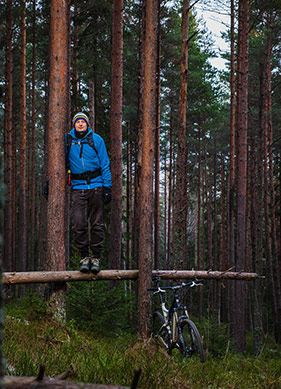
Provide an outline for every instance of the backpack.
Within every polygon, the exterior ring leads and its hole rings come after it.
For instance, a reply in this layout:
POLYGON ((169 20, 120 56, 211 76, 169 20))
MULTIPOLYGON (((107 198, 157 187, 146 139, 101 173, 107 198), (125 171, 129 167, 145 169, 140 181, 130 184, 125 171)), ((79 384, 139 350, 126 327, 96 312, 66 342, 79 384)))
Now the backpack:
MULTIPOLYGON (((69 155, 72 144, 73 137, 68 133, 66 134, 67 138, 67 142, 66 147, 67 145, 66 156, 66 166, 68 173, 68 183, 70 186, 71 182, 71 178, 74 179, 79 179, 86 180, 89 185, 91 179, 97 177, 101 175, 101 170, 100 168, 93 172, 86 172, 79 174, 74 174, 70 172, 69 161, 69 155)), ((95 147, 93 138, 93 134, 91 131, 86 137, 86 142, 84 138, 84 142, 81 142, 82 148, 81 146, 80 156, 82 156, 83 144, 86 143, 93 149, 98 156, 98 154, 97 150, 95 147)))
MULTIPOLYGON (((66 134, 67 138, 67 144, 66 159, 68 165, 69 161, 69 155, 72 144, 72 141, 73 137, 68 133, 66 134)), ((97 149, 95 147, 93 138, 93 134, 91 131, 86 137, 87 142, 88 144, 96 153, 98 155, 97 149)))

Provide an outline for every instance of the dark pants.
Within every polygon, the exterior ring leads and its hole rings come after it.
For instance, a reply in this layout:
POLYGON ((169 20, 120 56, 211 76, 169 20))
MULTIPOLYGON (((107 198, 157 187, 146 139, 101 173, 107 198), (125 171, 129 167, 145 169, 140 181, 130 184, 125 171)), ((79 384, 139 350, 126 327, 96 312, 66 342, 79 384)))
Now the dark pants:
POLYGON ((86 190, 73 190, 72 195, 72 211, 71 209, 73 236, 75 245, 79 250, 82 256, 89 256, 89 247, 93 254, 99 254, 102 250, 105 237, 104 233, 103 216, 104 205, 103 198, 103 187, 98 187, 98 188, 86 190))

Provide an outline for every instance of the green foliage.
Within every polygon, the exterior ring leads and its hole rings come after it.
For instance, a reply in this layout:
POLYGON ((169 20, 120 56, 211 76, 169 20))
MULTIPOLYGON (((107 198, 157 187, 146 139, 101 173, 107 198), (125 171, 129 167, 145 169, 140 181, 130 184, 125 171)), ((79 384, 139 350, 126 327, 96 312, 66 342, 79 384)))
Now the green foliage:
POLYGON ((35 293, 27 292, 25 297, 20 299, 15 298, 15 299, 10 300, 6 306, 8 313, 6 313, 15 319, 32 321, 33 320, 40 320, 45 318, 47 314, 47 304, 35 293))
POLYGON ((195 322, 198 329, 203 339, 204 347, 207 357, 221 358, 234 351, 233 345, 233 341, 229 337, 229 324, 220 323, 216 320, 212 318, 207 319, 204 319, 201 321, 196 320, 195 322))
POLYGON ((103 281, 91 283, 83 282, 71 285, 67 298, 67 316, 75 321, 78 327, 85 330, 94 331, 101 334, 118 334, 125 331, 130 332, 135 331, 136 322, 133 301, 125 287, 127 287, 125 282, 119 283, 115 285, 111 282, 103 281))
POLYGON ((66 326, 61 326, 46 318, 42 320, 26 320, 30 315, 26 309, 27 318, 14 318, 11 314, 9 305, 5 329, 5 347, 4 352, 10 374, 17 375, 32 376, 37 375, 41 364, 46 365, 46 372, 48 376, 55 376, 73 367, 74 375, 71 379, 75 381, 130 386, 136 369, 142 370, 139 388, 201 388, 276 388, 281 386, 281 362, 280 355, 281 349, 274 346, 276 350, 276 356, 265 353, 258 358, 235 356, 229 353, 221 358, 214 358, 209 355, 206 363, 202 364, 193 359, 183 362, 178 358, 172 358, 157 348, 152 339, 144 344, 131 335, 125 334, 117 337, 101 336, 94 329, 89 333, 78 328, 73 320, 70 320, 66 326))

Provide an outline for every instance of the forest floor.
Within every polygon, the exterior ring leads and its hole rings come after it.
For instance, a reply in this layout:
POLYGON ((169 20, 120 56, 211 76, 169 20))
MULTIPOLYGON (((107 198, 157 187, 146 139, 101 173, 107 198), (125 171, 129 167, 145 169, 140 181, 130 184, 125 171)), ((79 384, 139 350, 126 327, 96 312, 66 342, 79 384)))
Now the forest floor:
POLYGON ((133 335, 124 333, 106 336, 98 334, 93 330, 79 330, 75 322, 70 320, 66 325, 59 325, 33 307, 29 310, 11 309, 7 306, 4 333, 4 354, 7 365, 7 374, 21 376, 37 376, 40 366, 45 365, 46 376, 57 376, 72 367, 74 375, 68 379, 74 381, 114 385, 131 386, 135 371, 141 368, 141 375, 138 387, 145 389, 177 388, 181 389, 210 388, 281 388, 281 348, 273 343, 265 345, 260 357, 235 355, 228 351, 217 357, 207 354, 207 361, 203 364, 198 360, 192 358, 183 363, 177 356, 170 357, 164 352, 160 352, 152 339, 145 344, 141 342, 133 335))

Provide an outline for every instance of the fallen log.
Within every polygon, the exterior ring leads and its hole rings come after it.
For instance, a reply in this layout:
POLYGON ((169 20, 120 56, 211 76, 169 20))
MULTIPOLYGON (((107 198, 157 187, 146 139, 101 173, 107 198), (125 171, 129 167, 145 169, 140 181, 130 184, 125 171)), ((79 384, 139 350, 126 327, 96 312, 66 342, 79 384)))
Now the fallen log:
MULTIPOLYGON (((48 271, 18 272, 7 272, 2 274, 2 284, 19 284, 42 283, 59 283, 85 281, 108 280, 136 280, 138 277, 138 270, 102 270, 98 275, 81 273, 80 271, 48 271)), ((173 280, 180 279, 211 279, 220 280, 224 279, 239 280, 252 280, 265 277, 260 276, 256 273, 241 272, 223 271, 225 272, 217 271, 189 270, 152 270, 152 276, 158 276, 164 279, 169 279, 173 280)))
POLYGON ((62 380, 54 378, 49 378, 47 377, 39 380, 35 377, 5 376, 3 380, 3 387, 6 389, 25 389, 29 388, 36 389, 42 389, 46 388, 55 389, 129 389, 128 387, 108 385, 93 384, 87 383, 82 383, 62 380))
MULTIPOLYGON (((59 389, 63 388, 70 389, 129 389, 128 387, 109 385, 86 383, 70 381, 65 381, 68 377, 73 375, 74 371, 72 365, 69 370, 63 373, 56 377, 44 377, 45 370, 45 366, 41 365, 37 377, 11 376, 4 376, 3 383, 3 387, 6 389, 17 389, 22 388, 26 389, 28 388, 37 389, 54 388, 59 389)), ((136 371, 133 382, 134 383, 136 379, 138 380, 141 371, 136 371)), ((135 387, 137 389, 137 382, 135 387)))

